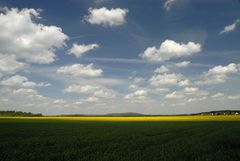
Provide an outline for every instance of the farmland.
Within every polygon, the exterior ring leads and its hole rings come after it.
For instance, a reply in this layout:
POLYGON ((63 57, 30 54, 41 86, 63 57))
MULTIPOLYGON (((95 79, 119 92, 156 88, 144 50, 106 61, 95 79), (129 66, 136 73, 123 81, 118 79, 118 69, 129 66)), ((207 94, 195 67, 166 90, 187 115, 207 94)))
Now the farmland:
POLYGON ((233 161, 240 160, 240 126, 240 116, 190 116, 138 117, 0 117, 0 161, 51 161, 55 160, 60 161, 133 161, 187 161, 233 161))

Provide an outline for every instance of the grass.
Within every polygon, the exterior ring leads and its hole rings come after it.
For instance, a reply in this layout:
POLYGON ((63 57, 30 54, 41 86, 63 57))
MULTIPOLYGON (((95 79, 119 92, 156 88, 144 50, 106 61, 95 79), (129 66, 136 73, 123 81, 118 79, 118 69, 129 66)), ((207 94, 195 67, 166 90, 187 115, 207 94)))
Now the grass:
POLYGON ((0 118, 0 160, 3 161, 96 161, 227 161, 236 161, 240 160, 240 127, 239 116, 197 116, 185 116, 177 117, 172 117, 93 117, 43 117, 35 118, 23 117, 10 117, 0 118))

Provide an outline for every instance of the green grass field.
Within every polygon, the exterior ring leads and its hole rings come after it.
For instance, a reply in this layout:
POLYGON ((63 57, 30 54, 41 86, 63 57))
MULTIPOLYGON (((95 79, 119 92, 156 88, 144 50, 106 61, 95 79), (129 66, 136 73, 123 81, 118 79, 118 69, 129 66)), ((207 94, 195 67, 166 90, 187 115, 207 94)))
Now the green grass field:
POLYGON ((3 161, 240 161, 240 122, 236 121, 194 121, 183 121, 179 122, 175 121, 150 121, 146 122, 142 121, 135 122, 121 121, 92 121, 74 120, 34 119, 14 119, 0 118, 0 160, 3 161))

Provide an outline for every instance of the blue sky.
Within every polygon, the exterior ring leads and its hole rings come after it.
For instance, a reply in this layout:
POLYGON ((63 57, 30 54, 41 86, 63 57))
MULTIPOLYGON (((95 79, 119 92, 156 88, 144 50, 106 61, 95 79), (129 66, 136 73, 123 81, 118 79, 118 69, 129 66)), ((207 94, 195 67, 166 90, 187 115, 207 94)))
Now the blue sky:
POLYGON ((225 109, 239 109, 240 97, 239 79, 240 75, 240 48, 239 44, 240 30, 240 2, 236 0, 147 0, 79 0, 57 1, 53 0, 48 2, 24 0, 1 0, 0 28, 2 32, 0 36, 0 110, 18 110, 36 112, 47 114, 66 114, 73 113, 96 114, 114 112, 139 112, 149 114, 166 114, 189 113, 225 109))

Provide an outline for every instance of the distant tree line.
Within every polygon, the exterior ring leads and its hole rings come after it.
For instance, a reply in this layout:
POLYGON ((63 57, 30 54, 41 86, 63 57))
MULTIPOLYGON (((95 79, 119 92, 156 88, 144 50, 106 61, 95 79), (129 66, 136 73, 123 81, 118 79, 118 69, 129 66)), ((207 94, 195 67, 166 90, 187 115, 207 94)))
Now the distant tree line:
POLYGON ((193 114, 190 115, 239 115, 240 113, 240 111, 238 110, 222 110, 218 111, 214 111, 204 112, 193 114))
POLYGON ((0 111, 0 116, 36 116, 34 117, 39 116, 44 116, 40 113, 35 114, 30 112, 15 111, 0 111))

